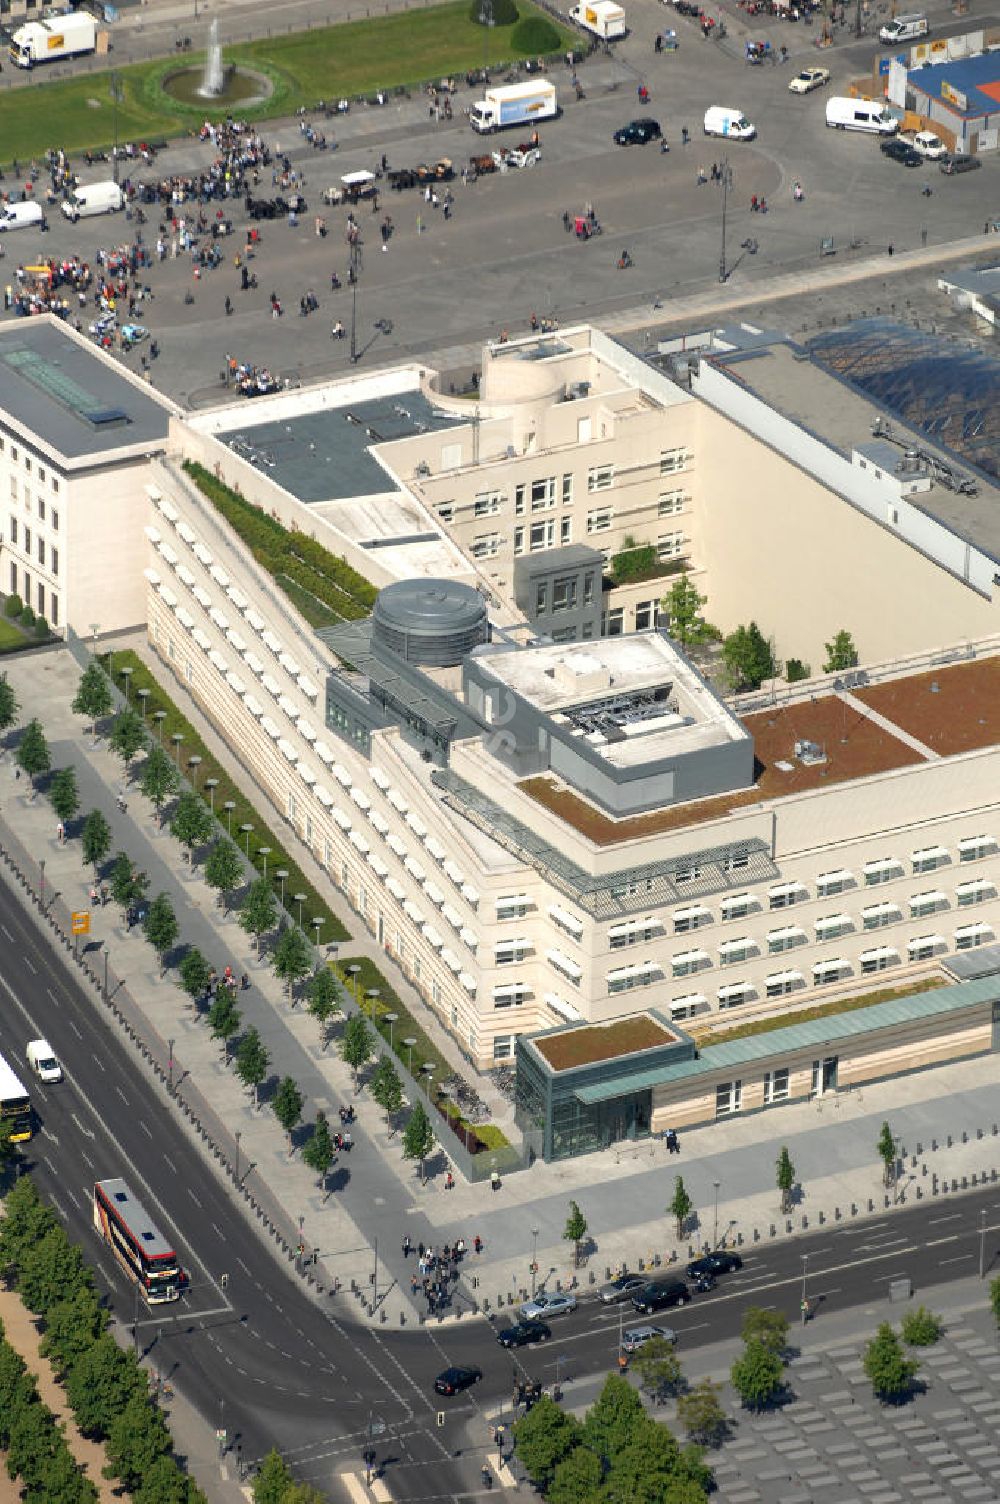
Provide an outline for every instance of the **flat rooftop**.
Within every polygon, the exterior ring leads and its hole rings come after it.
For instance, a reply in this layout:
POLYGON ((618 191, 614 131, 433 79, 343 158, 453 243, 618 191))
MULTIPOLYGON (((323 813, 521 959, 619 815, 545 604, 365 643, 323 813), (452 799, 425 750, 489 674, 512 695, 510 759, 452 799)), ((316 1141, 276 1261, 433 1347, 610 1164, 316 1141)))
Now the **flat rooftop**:
POLYGON ((531 1040, 534 1046, 555 1073, 679 1042, 679 1035, 648 1013, 607 1023, 563 1030, 531 1040))
POLYGON ((371 452, 378 444, 456 425, 458 420, 435 409, 418 390, 408 391, 295 414, 288 412, 277 418, 254 422, 254 405, 249 401, 239 420, 216 430, 218 439, 262 470, 289 493, 305 504, 399 492, 398 484, 371 452))
POLYGON ((76 336, 54 317, 41 316, 15 321, 0 328, 0 406, 16 423, 43 437, 53 450, 70 461, 98 460, 117 451, 143 447, 156 450, 165 446, 173 405, 127 377, 85 341, 76 336))
MULTIPOLYGON (((949 59, 947 63, 931 64, 908 70, 907 77, 908 86, 942 103, 947 110, 963 120, 987 114, 994 115, 1000 110, 1000 59, 993 53, 987 52, 978 56, 965 59, 949 59), (958 108, 953 97, 946 97, 942 85, 966 96, 966 109, 958 108)), ((977 29, 984 24, 978 21, 977 29)))
POLYGON ((953 665, 857 690, 856 697, 941 756, 951 756, 1000 743, 1000 655, 953 665))
POLYGON ((615 766, 638 766, 725 742, 742 740, 746 736, 739 721, 660 632, 645 632, 573 644, 553 644, 482 655, 476 663, 572 736, 580 737, 605 760, 615 766))
MULTIPOLYGON (((816 699, 805 698, 742 718, 741 723, 753 738, 755 751, 755 779, 752 787, 615 821, 548 775, 522 780, 518 788, 601 847, 678 830, 721 818, 740 808, 909 766, 927 760, 922 753, 869 717, 839 694, 828 694, 816 699), (795 752, 798 743, 808 743, 816 750, 804 759, 795 752)), ((937 677, 943 681, 952 670, 945 668, 937 677)))

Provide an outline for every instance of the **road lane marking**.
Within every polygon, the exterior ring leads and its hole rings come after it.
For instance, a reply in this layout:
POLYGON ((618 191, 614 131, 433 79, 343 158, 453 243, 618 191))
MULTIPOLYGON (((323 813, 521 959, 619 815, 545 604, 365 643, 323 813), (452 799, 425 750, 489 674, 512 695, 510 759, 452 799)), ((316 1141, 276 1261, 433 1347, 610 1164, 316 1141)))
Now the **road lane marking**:
POLYGON ((33 975, 37 975, 37 969, 26 954, 22 954, 22 959, 25 965, 33 975))
POLYGON ((972 1252, 970 1252, 948 1259, 943 1259, 938 1261, 938 1266, 943 1267, 947 1265, 971 1259, 973 1256, 972 1252))
POLYGON ((216 1232, 221 1241, 226 1241, 225 1235, 222 1231, 218 1226, 218 1224, 213 1221, 211 1225, 216 1232))
POLYGON ((100 1059, 98 1055, 94 1054, 93 1053, 92 1057, 97 1065, 101 1069, 102 1073, 106 1073, 105 1067, 103 1063, 100 1059))
POLYGON ((924 1246, 930 1248, 958 1241, 959 1234, 955 1233, 944 1237, 933 1240, 929 1240, 924 1246))
POLYGON ((146 1124, 144 1120, 139 1120, 139 1125, 149 1138, 153 1138, 151 1131, 146 1124))
MULTIPOLYGON (((68 1017, 64 1020, 81 1041, 83 1037, 82 1033, 75 1023, 71 1018, 68 1017)), ((50 996, 53 996, 53 1000, 57 1001, 54 996, 50 991, 50 996)))
POLYGON ((80 1121, 75 1112, 70 1114, 72 1120, 82 1136, 93 1141, 95 1140, 95 1135, 93 1131, 85 1127, 80 1121))
POLYGON ((930 1219, 928 1219, 928 1225, 932 1226, 947 1223, 956 1220, 961 1220, 961 1213, 954 1213, 949 1215, 930 1219))
POLYGON ((0 924, 0 929, 2 929, 3 933, 12 945, 15 943, 14 937, 5 925, 0 924))
POLYGON ((243 1260, 238 1256, 236 1261, 241 1268, 248 1277, 252 1278, 252 1272, 243 1260))
POLYGON ((129 1107, 129 1102, 127 1098, 124 1093, 119 1086, 116 1086, 117 1093, 125 1105, 129 1107))
POLYGON ((203 1209, 203 1204, 191 1187, 187 1187, 187 1193, 199 1208, 203 1209))
POLYGON ((177 1173, 177 1169, 175 1165, 168 1155, 164 1152, 162 1156, 172 1172, 176 1175, 177 1173))

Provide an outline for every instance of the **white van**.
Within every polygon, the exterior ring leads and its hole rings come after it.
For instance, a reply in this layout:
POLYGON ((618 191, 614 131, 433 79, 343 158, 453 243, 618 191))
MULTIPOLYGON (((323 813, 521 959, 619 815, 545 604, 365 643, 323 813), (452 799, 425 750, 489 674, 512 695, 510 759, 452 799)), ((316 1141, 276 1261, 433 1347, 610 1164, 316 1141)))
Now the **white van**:
POLYGON ((47 229, 47 223, 41 205, 33 201, 24 201, 3 205, 0 211, 0 233, 30 227, 47 229))
POLYGON ((899 130, 899 120, 879 101, 841 97, 832 97, 826 101, 826 123, 828 127, 843 130, 851 130, 889 136, 899 130))
POLYGON ((728 107, 713 106, 706 111, 704 119, 704 133, 709 136, 717 136, 741 140, 752 140, 756 135, 756 128, 743 114, 740 110, 728 107))
POLYGON ((918 13, 894 17, 880 29, 880 40, 884 43, 891 44, 915 39, 927 35, 929 29, 927 17, 918 13))
POLYGON ((57 1083, 63 1080, 62 1069, 49 1043, 43 1039, 37 1039, 28 1044, 26 1054, 28 1064, 33 1073, 44 1083, 57 1083))
POLYGON ((70 197, 62 202, 62 213, 74 223, 81 218, 107 213, 117 212, 124 207, 125 200, 123 191, 120 186, 112 181, 106 181, 93 184, 79 186, 70 197))

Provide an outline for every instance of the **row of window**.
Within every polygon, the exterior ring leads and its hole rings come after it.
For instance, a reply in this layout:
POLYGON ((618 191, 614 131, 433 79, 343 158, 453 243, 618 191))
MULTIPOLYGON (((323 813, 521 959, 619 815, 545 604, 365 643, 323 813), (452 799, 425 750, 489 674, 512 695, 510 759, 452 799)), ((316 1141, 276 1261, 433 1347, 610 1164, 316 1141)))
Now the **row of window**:
POLYGON ((34 542, 38 563, 42 568, 46 568, 46 560, 48 556, 48 570, 54 577, 59 574, 59 553, 55 545, 48 545, 45 538, 38 532, 33 538, 32 529, 26 525, 21 532, 17 516, 11 516, 9 522, 9 541, 11 547, 20 549, 30 560, 32 553, 32 547, 34 542))
MULTIPOLYGON (((25 475, 33 476, 34 483, 39 486, 48 484, 53 494, 59 494, 60 488, 59 478, 50 472, 41 464, 36 465, 31 455, 25 451, 20 450, 16 445, 11 444, 9 450, 9 461, 11 465, 21 464, 25 475)), ((7 444, 4 436, 0 434, 0 453, 7 453, 7 444)), ((17 493, 14 476, 11 476, 11 495, 16 501, 17 493)), ((26 501, 30 509, 30 499, 25 492, 26 501)), ((40 515, 44 518, 44 510, 40 509, 40 515)), ((52 524, 58 528, 58 519, 52 524)), ((44 505, 40 500, 40 507, 44 505)))
MULTIPOLYGON (((38 616, 44 617, 51 627, 58 627, 60 614, 59 598, 55 590, 47 590, 43 581, 36 581, 35 586, 35 609, 38 616)), ((19 585, 19 575, 17 562, 10 561, 10 594, 20 594, 26 604, 32 605, 32 576, 26 568, 23 572, 23 585, 19 585)))

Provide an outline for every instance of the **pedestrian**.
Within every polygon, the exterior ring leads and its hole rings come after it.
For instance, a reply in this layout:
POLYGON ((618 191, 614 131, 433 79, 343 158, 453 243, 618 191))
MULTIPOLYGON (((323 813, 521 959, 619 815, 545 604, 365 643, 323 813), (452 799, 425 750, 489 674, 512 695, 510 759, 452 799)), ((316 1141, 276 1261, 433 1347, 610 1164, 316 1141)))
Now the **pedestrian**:
POLYGON ((402 1251, 404 1258, 408 1258, 411 1249, 411 1245, 409 1235, 405 1235, 402 1241, 402 1251))
POLYGON ((699 166, 697 173, 697 185, 700 186, 706 184, 708 180, 705 170, 702 166, 699 166))
POLYGON ((894 255, 894 246, 892 242, 890 242, 887 249, 887 253, 890 257, 894 255))
POLYGON ((497 1192, 500 1188, 501 1183, 499 1173, 495 1170, 491 1172, 490 1181, 492 1192, 497 1192))
POLYGON ((416 217, 416 231, 418 236, 422 235, 423 225, 421 215, 418 213, 416 217))
MULTIPOLYGON (((65 829, 64 822, 60 820, 57 824, 56 831, 58 841, 60 845, 64 845, 65 835, 65 829)), ((96 890, 92 889, 91 896, 91 901, 96 902, 96 890)))
POLYGON ((474 1250, 477 1255, 481 1254, 483 1247, 483 1241, 479 1235, 474 1236, 473 1244, 474 1250))
POLYGON ((421 1240, 418 1244, 418 1255, 420 1260, 423 1260, 425 1253, 425 1245, 421 1240))
POLYGON ((446 1173, 445 1182, 445 1190, 451 1190, 454 1188, 454 1180, 452 1172, 450 1170, 446 1173))

